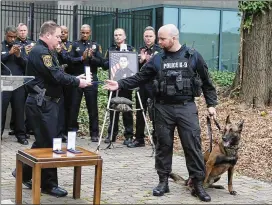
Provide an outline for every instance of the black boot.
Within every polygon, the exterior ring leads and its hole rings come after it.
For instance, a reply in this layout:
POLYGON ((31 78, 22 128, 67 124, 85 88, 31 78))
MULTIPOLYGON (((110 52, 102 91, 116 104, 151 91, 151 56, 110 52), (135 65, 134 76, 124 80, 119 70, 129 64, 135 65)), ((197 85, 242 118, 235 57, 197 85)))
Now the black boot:
MULTIPOLYGON (((110 134, 108 134, 105 139, 104 142, 105 143, 110 143, 111 139, 110 141, 110 134)), ((116 142, 116 140, 117 136, 112 136, 112 142, 116 142)))
POLYGON ((99 141, 97 136, 92 136, 91 139, 92 142, 98 142, 99 141))
MULTIPOLYGON (((24 181, 22 182, 27 188, 32 189, 32 180, 27 180, 29 181, 24 181)), ((16 169, 12 172, 12 176, 16 178, 16 169)))
POLYGON ((130 138, 126 138, 123 143, 123 145, 127 145, 131 143, 132 143, 132 138, 128 137, 130 138))
POLYGON ((159 181, 160 181, 158 185, 158 186, 153 189, 153 196, 162 196, 165 194, 163 193, 168 193, 170 192, 168 184, 168 176, 166 175, 159 175, 159 181))
POLYGON ((211 197, 207 194, 203 187, 203 182, 201 181, 203 180, 193 179, 193 186, 194 188, 192 192, 192 195, 196 196, 202 201, 208 202, 211 201, 211 197))

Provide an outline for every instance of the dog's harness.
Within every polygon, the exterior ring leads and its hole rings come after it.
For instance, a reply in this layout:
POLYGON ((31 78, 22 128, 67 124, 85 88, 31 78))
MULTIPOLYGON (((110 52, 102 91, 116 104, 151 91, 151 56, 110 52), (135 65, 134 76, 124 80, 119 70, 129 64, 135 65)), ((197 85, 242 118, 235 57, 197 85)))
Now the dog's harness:
MULTIPOLYGON (((213 151, 212 150, 212 140, 213 140, 212 136, 212 132, 211 121, 210 116, 207 116, 207 130, 210 142, 209 152, 213 151)), ((219 124, 215 118, 213 118, 213 120, 215 124, 219 131, 221 131, 221 128, 219 124)))

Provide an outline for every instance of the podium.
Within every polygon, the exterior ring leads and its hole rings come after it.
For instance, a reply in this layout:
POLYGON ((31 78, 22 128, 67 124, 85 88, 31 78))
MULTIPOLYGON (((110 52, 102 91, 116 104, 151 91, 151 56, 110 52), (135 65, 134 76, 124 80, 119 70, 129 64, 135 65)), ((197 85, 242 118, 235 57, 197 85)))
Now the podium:
POLYGON ((27 84, 29 82, 34 79, 34 76, 2 76, 1 74, 1 92, 4 91, 12 91, 23 85, 27 84))
MULTIPOLYGON (((4 91, 13 91, 19 87, 26 84, 35 78, 34 76, 2 76, 1 74, 1 92, 4 91)), ((2 108, 2 93, 0 96, 0 100, 1 106, 2 108)), ((0 118, 0 128, 2 125, 2 118, 0 118)), ((2 137, 1 135, 1 139, 2 141, 2 137)))

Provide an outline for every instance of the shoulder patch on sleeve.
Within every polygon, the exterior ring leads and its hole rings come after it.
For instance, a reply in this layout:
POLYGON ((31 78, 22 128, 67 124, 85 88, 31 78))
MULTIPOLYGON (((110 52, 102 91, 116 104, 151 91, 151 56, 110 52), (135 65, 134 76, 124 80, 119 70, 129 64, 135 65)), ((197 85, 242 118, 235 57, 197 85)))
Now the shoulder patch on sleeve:
POLYGON ((43 55, 42 57, 44 65, 47 67, 52 67, 53 63, 52 60, 52 56, 50 55, 43 55))
POLYGON ((107 58, 108 52, 108 50, 107 50, 104 57, 107 58))
POLYGON ((72 49, 72 43, 68 48, 68 52, 70 52, 72 49))

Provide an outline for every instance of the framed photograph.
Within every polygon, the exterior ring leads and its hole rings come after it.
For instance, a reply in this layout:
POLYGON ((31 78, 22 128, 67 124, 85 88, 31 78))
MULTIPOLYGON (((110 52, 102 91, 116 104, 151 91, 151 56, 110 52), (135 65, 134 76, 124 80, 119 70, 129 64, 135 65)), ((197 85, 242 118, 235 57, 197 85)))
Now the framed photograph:
POLYGON ((109 72, 109 78, 116 81, 122 79, 135 75, 138 71, 138 56, 137 52, 121 51, 110 51, 109 54, 109 63, 110 67, 109 72))

